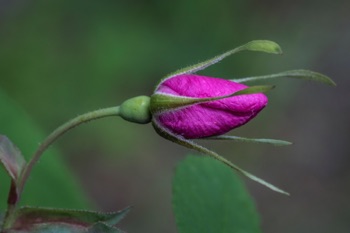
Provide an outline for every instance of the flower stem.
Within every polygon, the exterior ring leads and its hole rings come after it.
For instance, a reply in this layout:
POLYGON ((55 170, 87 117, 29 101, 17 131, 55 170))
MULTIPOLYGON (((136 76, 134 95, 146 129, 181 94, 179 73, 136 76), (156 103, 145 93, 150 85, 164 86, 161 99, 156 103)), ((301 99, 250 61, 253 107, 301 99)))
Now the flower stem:
POLYGON ((83 123, 102 118, 112 116, 119 116, 119 106, 113 107, 101 109, 90 112, 80 115, 65 123, 52 132, 46 139, 42 142, 37 150, 22 172, 20 177, 18 186, 19 194, 20 195, 28 178, 31 171, 33 167, 40 158, 43 153, 47 148, 61 136, 68 131, 73 128, 83 123))
POLYGON ((27 180, 34 166, 38 161, 44 152, 48 149, 50 145, 54 143, 58 138, 71 129, 83 123, 102 118, 112 116, 120 116, 120 108, 118 105, 117 107, 113 107, 101 109, 90 112, 80 115, 65 123, 52 132, 40 145, 29 162, 26 165, 22 171, 14 187, 12 183, 11 189, 9 195, 9 200, 5 218, 0 230, 9 229, 13 223, 13 217, 18 203, 27 180), (16 199, 14 201, 11 199, 13 195, 16 195, 16 199))
POLYGON ((4 230, 10 228, 10 226, 11 226, 13 222, 13 218, 16 207, 16 205, 14 204, 8 204, 7 210, 5 215, 4 220, 1 227, 1 230, 4 230))

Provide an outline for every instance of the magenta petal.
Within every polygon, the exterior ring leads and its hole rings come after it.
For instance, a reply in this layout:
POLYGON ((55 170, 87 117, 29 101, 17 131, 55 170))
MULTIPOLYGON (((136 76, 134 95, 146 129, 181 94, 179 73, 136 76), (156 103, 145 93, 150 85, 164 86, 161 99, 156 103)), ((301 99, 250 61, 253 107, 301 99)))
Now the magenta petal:
MULTIPOLYGON (((224 134, 231 130, 244 124, 253 118, 266 106, 268 101, 266 95, 260 94, 251 94, 236 96, 210 102, 192 105, 185 107, 176 109, 172 109, 155 115, 161 126, 172 132, 185 138, 192 139, 224 134)), ((199 98, 224 96, 246 88, 245 85, 222 79, 195 75, 191 75, 186 74, 172 77, 165 80, 157 87, 156 93, 168 94, 181 97, 190 97, 199 98)))

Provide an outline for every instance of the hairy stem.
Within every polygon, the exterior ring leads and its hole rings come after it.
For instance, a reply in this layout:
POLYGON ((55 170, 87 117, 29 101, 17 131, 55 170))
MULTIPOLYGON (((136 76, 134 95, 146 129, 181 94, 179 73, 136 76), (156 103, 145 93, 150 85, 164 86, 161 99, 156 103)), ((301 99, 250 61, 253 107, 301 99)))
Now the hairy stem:
POLYGON ((6 216, 2 228, 4 229, 10 227, 12 221, 11 220, 16 208, 18 202, 21 196, 23 189, 30 174, 34 166, 38 161, 42 155, 49 147, 52 144, 61 136, 68 131, 77 126, 84 123, 106 117, 113 116, 119 116, 120 112, 120 108, 119 106, 113 107, 101 109, 80 115, 65 123, 52 132, 40 145, 29 162, 28 162, 21 173, 17 183, 17 199, 14 203, 12 202, 8 204, 6 216))
POLYGON ((83 123, 102 118, 112 116, 119 116, 119 106, 117 107, 113 107, 101 109, 80 115, 65 123, 59 127, 54 131, 42 142, 37 150, 33 156, 24 169, 19 179, 19 186, 18 184, 19 193, 21 193, 33 167, 40 158, 43 153, 47 148, 61 136, 68 131, 73 128, 83 123))

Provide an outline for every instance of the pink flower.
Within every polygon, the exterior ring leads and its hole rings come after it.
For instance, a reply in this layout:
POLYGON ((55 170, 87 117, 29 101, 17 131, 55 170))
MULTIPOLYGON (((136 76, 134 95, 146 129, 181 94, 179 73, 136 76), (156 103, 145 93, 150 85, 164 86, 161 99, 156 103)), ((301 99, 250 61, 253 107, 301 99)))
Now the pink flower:
POLYGON ((202 139, 231 140, 245 142, 266 143, 278 146, 292 144, 286 141, 270 139, 253 139, 227 135, 222 135, 233 129, 245 124, 252 119, 267 105, 268 99, 263 93, 270 90, 275 86, 266 85, 249 87, 240 83, 247 81, 251 81, 270 78, 291 77, 310 79, 333 84, 329 78, 312 72, 302 70, 282 72, 278 74, 263 76, 242 78, 235 81, 197 75, 195 73, 217 63, 228 56, 244 50, 279 54, 283 53, 278 44, 271 41, 261 40, 255 40, 200 63, 181 69, 165 77, 156 88, 151 98, 142 96, 127 103, 125 109, 121 105, 121 110, 123 118, 133 122, 142 123, 147 123, 151 121, 157 133, 166 139, 209 156, 220 161, 245 176, 277 192, 288 195, 288 193, 253 175, 211 150, 199 145, 190 139, 202 139), (138 109, 135 104, 143 110, 140 115, 138 109))
MULTIPOLYGON (((268 100, 266 96, 260 92, 256 94, 248 94, 229 97, 202 103, 196 103, 174 108, 165 109, 164 111, 156 112, 153 116, 158 127, 162 130, 170 132, 175 135, 181 136, 187 139, 193 139, 221 135, 226 133, 235 128, 245 124, 257 115, 267 104, 268 100)), ((162 81, 155 90, 155 94, 165 95, 163 96, 186 98, 186 99, 193 98, 199 99, 201 98, 220 97, 229 95, 248 87, 242 84, 227 80, 190 74, 180 74, 168 78, 162 81)))

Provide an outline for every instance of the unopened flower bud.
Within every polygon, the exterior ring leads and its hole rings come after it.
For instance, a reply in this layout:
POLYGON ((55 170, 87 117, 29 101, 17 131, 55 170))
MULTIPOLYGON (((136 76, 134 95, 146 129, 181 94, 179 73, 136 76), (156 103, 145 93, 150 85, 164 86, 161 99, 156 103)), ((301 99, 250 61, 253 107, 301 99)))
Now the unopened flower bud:
POLYGON ((247 88, 249 88, 245 85, 227 80, 191 74, 181 74, 170 77, 164 80, 159 84, 151 98, 151 109, 154 125, 158 130, 170 132, 176 135, 181 136, 187 139, 193 139, 225 134, 229 131, 246 123, 257 115, 267 104, 268 100, 266 96, 262 93, 238 95, 239 96, 226 97, 231 94, 247 88))

